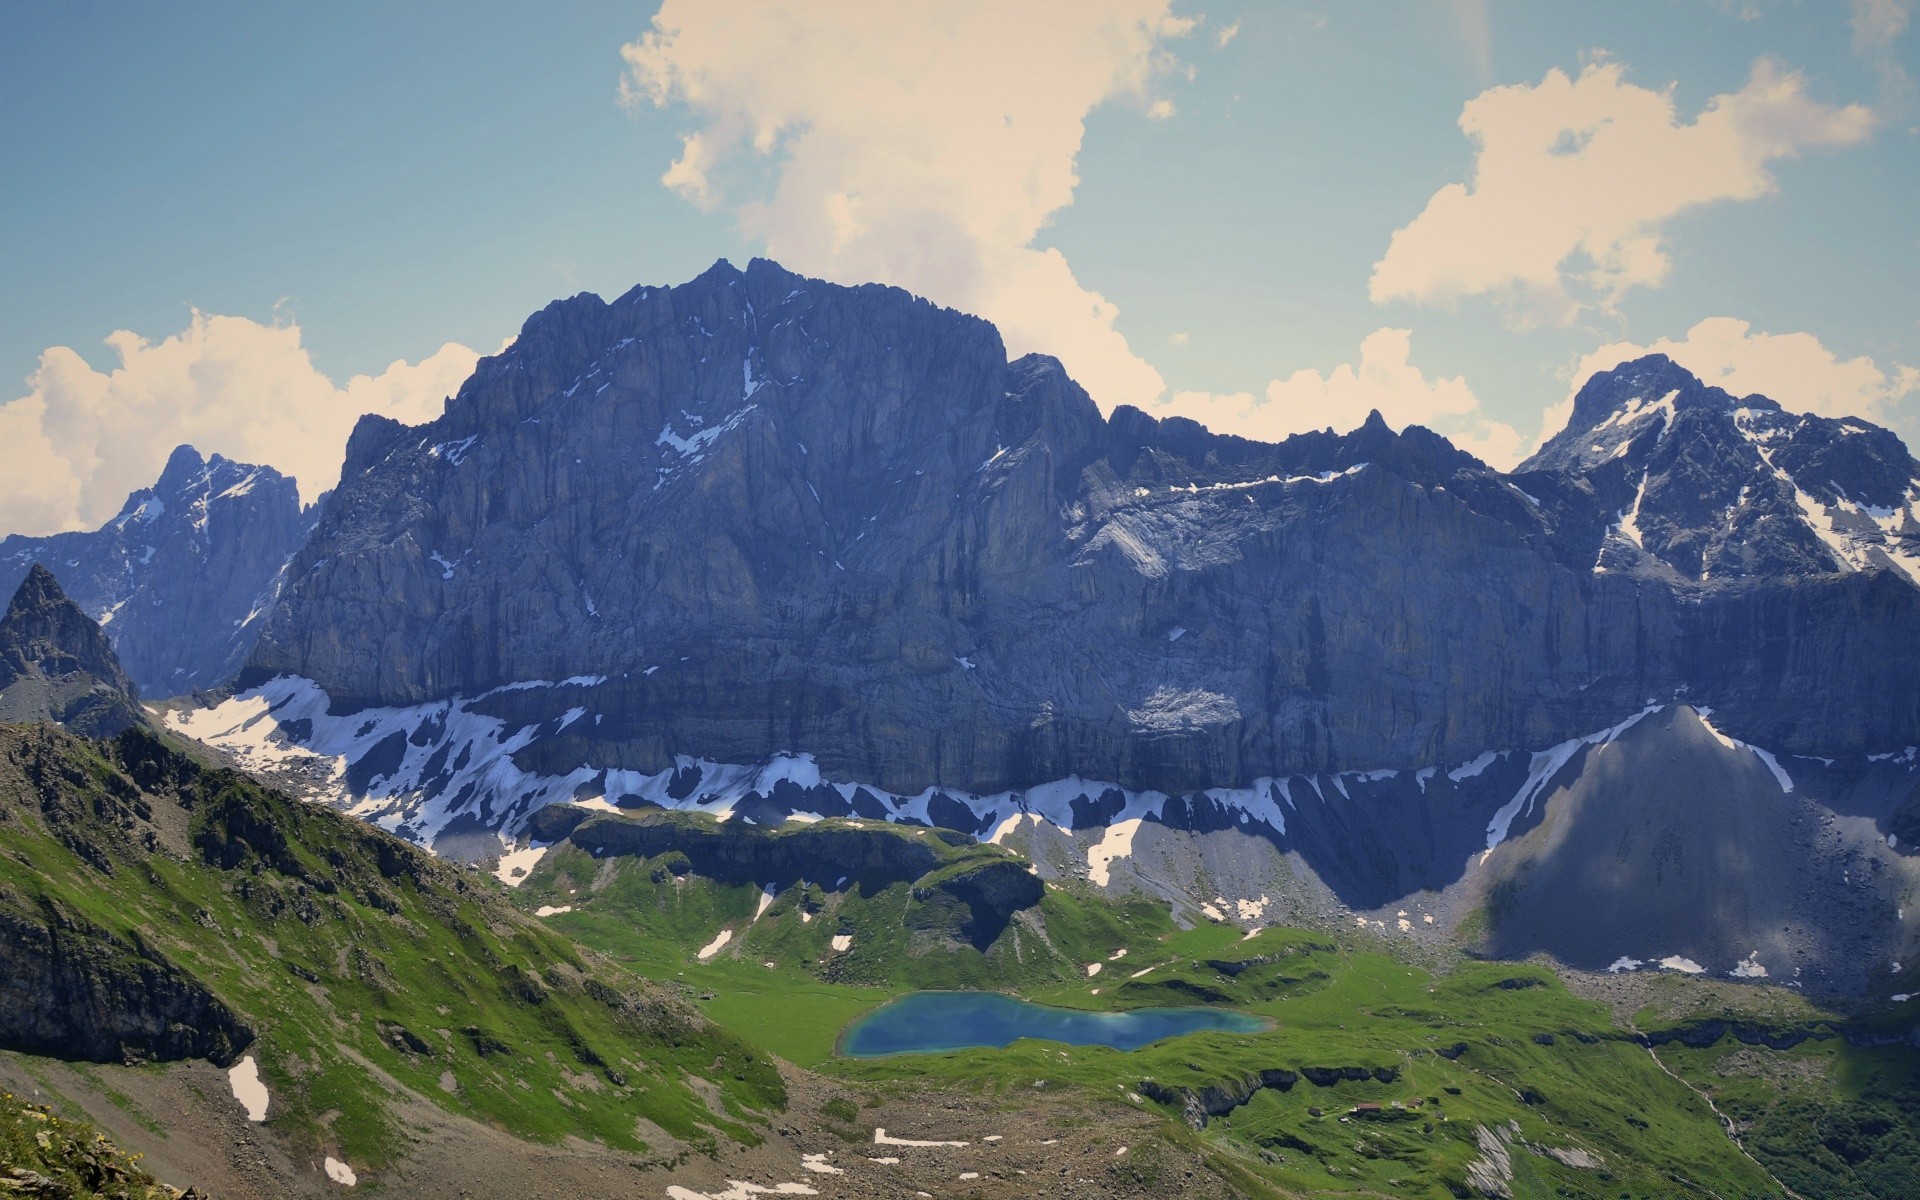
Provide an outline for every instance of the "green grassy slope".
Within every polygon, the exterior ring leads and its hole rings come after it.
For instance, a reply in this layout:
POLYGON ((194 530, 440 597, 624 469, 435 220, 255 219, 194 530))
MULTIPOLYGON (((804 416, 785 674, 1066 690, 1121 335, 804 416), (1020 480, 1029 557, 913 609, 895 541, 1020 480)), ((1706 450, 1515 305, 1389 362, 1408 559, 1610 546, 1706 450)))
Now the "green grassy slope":
POLYGON ((572 941, 513 910, 492 879, 433 860, 415 847, 329 810, 298 804, 233 772, 203 768, 139 729, 102 744, 41 728, 0 727, 0 912, 16 929, 51 928, 90 979, 125 979, 160 972, 203 985, 256 1035, 240 1052, 254 1056, 272 1097, 268 1122, 294 1141, 376 1168, 398 1152, 400 1134, 384 1102, 399 1086, 446 1108, 539 1141, 575 1135, 644 1154, 636 1116, 697 1147, 721 1138, 755 1141, 761 1114, 784 1104, 784 1086, 763 1053, 725 1033, 672 997, 581 952, 572 941))

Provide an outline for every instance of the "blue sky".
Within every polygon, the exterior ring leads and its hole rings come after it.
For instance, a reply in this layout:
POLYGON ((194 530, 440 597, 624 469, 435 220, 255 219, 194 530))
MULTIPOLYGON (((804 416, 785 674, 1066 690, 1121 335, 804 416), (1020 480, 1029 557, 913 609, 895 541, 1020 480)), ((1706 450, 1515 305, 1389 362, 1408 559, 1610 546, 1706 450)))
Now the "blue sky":
POLYGON ((40 531, 97 524, 183 440, 299 473, 309 497, 331 483, 346 430, 361 410, 425 420, 468 367, 554 296, 686 280, 717 258, 772 252, 795 268, 847 280, 881 278, 996 319, 1015 348, 1058 352, 1106 407, 1122 400, 1260 436, 1358 421, 1368 407, 1432 425, 1502 465, 1525 452, 1581 371, 1642 347, 1670 348, 1698 372, 1807 410, 1859 412, 1920 435, 1920 111, 1908 0, 1637 0, 1620 3, 1107 3, 891 5, 764 0, 737 8, 654 4, 13 5, 0 14, 0 263, 0 434, 17 469, 0 491, 0 530, 40 531), (1559 119, 1569 126, 1550 154, 1520 144, 1559 119), (1461 129, 1463 110, 1480 113, 1489 159, 1461 129))

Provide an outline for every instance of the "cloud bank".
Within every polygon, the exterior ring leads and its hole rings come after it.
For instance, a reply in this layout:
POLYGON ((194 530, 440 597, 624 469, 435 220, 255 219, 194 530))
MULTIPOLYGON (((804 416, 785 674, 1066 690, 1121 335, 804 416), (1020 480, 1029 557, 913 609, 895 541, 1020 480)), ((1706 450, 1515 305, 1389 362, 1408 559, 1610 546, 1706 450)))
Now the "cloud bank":
POLYGON ((1716 202, 1753 200, 1777 189, 1768 164, 1811 148, 1853 144, 1869 136, 1874 117, 1863 105, 1829 106, 1808 97, 1803 76, 1762 58, 1740 91, 1715 96, 1691 123, 1680 120, 1670 89, 1651 90, 1627 82, 1622 64, 1603 60, 1588 64, 1576 79, 1552 69, 1539 84, 1494 87, 1465 104, 1458 124, 1476 146, 1471 183, 1444 185, 1411 223, 1395 232, 1369 283, 1374 302, 1449 303, 1468 296, 1489 295, 1504 303, 1515 324, 1566 324, 1588 305, 1610 310, 1629 289, 1662 285, 1672 265, 1664 244, 1666 222, 1691 209, 1716 202))
POLYGON ((1155 120, 1173 116, 1172 101, 1153 94, 1154 84, 1176 65, 1166 45, 1192 31, 1197 22, 1171 16, 1169 0, 1064 0, 1037 6, 1012 0, 818 4, 800 0, 766 0, 726 6, 667 0, 646 35, 624 47, 623 95, 630 103, 683 104, 697 120, 661 181, 698 206, 731 206, 742 229, 790 268, 845 283, 886 282, 994 320, 1015 353, 1041 349, 1060 358, 1102 406, 1150 403, 1164 391, 1164 381, 1115 328, 1117 306, 1079 281, 1060 251, 1034 244, 1055 214, 1072 203, 1078 181, 1075 166, 1089 112, 1105 102, 1124 99, 1155 120))
POLYGON ((128 492, 153 483, 172 448, 183 442, 242 461, 268 464, 299 479, 303 499, 310 501, 337 482, 348 433, 362 413, 379 413, 410 424, 432 419, 477 363, 477 352, 452 342, 415 364, 397 360, 377 376, 358 375, 338 385, 313 365, 297 323, 265 325, 240 317, 195 313, 186 330, 155 343, 123 329, 105 339, 120 361, 110 371, 97 371, 72 349, 61 345, 44 350, 22 396, 0 406, 0 445, 6 446, 10 470, 0 478, 0 533, 40 534, 96 527, 117 513, 128 492))

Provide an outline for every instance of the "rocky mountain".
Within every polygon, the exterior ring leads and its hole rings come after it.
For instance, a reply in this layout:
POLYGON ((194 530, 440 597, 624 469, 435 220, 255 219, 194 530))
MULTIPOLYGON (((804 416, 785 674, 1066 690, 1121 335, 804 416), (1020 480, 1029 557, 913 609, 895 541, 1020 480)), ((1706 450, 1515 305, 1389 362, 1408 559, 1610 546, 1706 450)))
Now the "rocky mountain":
POLYGON ((17 589, 0 624, 0 721, 17 723, 51 721, 86 736, 111 736, 145 720, 134 683, 124 672, 103 632, 65 595, 52 573, 36 562, 17 589))
POLYGON ((1569 424, 1519 469, 1518 476, 1571 482, 1601 515, 1600 530, 1584 523, 1578 536, 1597 543, 1594 571, 1635 573, 1685 589, 1823 575, 1881 571, 1920 582, 1920 523, 1914 516, 1920 467, 1894 433, 1864 421, 1788 413, 1764 396, 1737 397, 1703 383, 1664 356, 1653 355, 1596 375, 1578 392, 1569 424))
MULTIPOLYGON (((556 800, 690 808, 766 824, 793 812, 913 821, 1021 843, 1048 870, 1164 893, 1198 918, 1361 920, 1391 936, 1464 936, 1512 954, 1547 943, 1500 923, 1507 866, 1568 820, 1613 819, 1614 776, 1588 805, 1569 798, 1602 762, 1691 752, 1708 713, 1722 762, 1697 774, 1734 808, 1759 785, 1796 797, 1779 827, 1712 827, 1693 862, 1769 838, 1767 860, 1814 872, 1858 860, 1871 893, 1865 935, 1822 924, 1774 956, 1832 987, 1859 988, 1919 937, 1899 899, 1915 880, 1895 834, 1920 744, 1920 598, 1913 460, 1892 434, 1860 421, 1794 416, 1763 397, 1730 398, 1656 356, 1595 376, 1580 393, 1569 426, 1514 475, 1501 475, 1427 430, 1368 423, 1264 445, 1122 407, 1106 418, 1051 358, 1008 359, 992 326, 887 288, 829 286, 757 260, 743 272, 722 263, 687 285, 555 302, 477 370, 439 420, 415 429, 368 417, 353 434, 340 490, 297 555, 232 699, 175 725, 444 852, 485 857, 556 800), (1839 842, 1786 846, 1796 823, 1840 815, 1839 842)), ((1774 912, 1762 905, 1736 923, 1675 899, 1647 929, 1591 932, 1569 959, 1595 966, 1711 945, 1712 971, 1734 972, 1774 912)))
POLYGON ((259 630, 259 618, 276 593, 280 570, 310 530, 315 513, 301 509, 295 481, 267 467, 234 462, 217 454, 205 460, 191 445, 175 448, 155 485, 131 493, 119 514, 97 530, 38 537, 11 535, 0 540, 0 590, 14 588, 36 561, 55 568, 77 605, 105 628, 129 674, 150 697, 167 697, 218 686, 236 675, 259 630))

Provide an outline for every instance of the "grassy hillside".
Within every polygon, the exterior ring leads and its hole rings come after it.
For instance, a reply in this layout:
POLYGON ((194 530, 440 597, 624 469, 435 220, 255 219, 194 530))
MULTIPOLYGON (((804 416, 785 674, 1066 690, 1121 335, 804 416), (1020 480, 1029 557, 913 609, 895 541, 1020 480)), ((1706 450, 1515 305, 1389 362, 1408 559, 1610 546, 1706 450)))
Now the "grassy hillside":
POLYGON ((283 1136, 366 1169, 391 1160, 403 1137, 386 1102, 406 1092, 524 1137, 548 1142, 574 1135, 644 1155, 637 1117, 698 1148, 721 1139, 756 1140, 763 1114, 784 1104, 783 1084, 763 1052, 736 1040, 669 995, 583 953, 572 941, 513 910, 492 879, 436 861, 413 846, 331 811, 296 803, 236 773, 202 767, 138 728, 102 744, 44 728, 0 727, 0 949, 11 977, 64 993, 39 1013, 16 1003, 0 1025, 13 1048, 99 1060, 205 1055, 222 1064, 251 1056, 271 1096, 266 1120, 283 1136))

